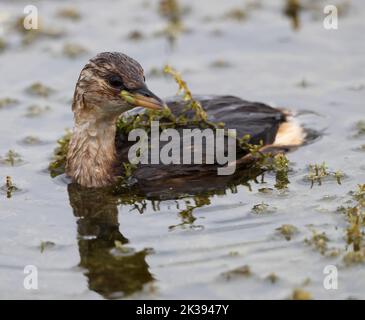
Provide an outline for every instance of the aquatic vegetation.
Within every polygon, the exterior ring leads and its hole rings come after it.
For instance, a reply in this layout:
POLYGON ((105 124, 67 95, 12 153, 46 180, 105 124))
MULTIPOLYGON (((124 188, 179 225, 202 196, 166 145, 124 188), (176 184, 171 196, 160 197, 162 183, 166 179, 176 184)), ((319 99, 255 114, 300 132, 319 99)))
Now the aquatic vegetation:
POLYGON ((39 137, 33 136, 27 136, 21 140, 21 144, 22 143, 26 145, 37 145, 41 144, 41 139, 39 137))
POLYGON ((44 251, 53 247, 56 245, 54 242, 50 241, 41 241, 40 245, 39 246, 40 252, 43 253, 44 251))
POLYGON ((65 172, 66 159, 69 143, 72 135, 72 131, 66 130, 66 132, 64 136, 57 141, 57 146, 54 151, 53 157, 51 162, 49 165, 48 169, 50 173, 51 177, 55 177, 65 172))
POLYGON ((364 263, 365 261, 365 249, 363 248, 359 251, 351 251, 345 254, 343 258, 344 263, 348 266, 350 266, 356 264, 364 263))
POLYGON ((89 51, 86 48, 79 44, 75 43, 67 43, 63 46, 63 50, 62 51, 64 55, 70 58, 76 58, 83 55, 89 51))
POLYGON ((312 297, 311 293, 305 290, 301 289, 295 289, 292 294, 292 299, 295 300, 311 300, 312 298, 312 297))
POLYGON ((284 7, 283 12, 291 21, 292 25, 292 28, 295 30, 299 29, 300 25, 300 13, 303 8, 302 7, 300 3, 300 0, 286 0, 286 3, 284 7))
POLYGON ((365 121, 363 120, 361 120, 357 122, 355 126, 356 134, 355 132, 355 137, 360 137, 365 135, 365 121))
POLYGON ((0 99, 0 109, 16 105, 19 101, 16 99, 11 98, 7 97, 5 98, 0 99))
POLYGON ((271 207, 269 204, 263 202, 258 204, 257 204, 252 207, 251 211, 256 214, 265 214, 272 213, 276 211, 276 209, 275 207, 271 207))
POLYGON ((252 273, 250 268, 248 265, 244 265, 244 266, 236 268, 232 270, 225 272, 224 272, 220 275, 226 280, 231 280, 232 278, 241 277, 251 277, 252 275, 252 273))
POLYGON ((22 37, 22 41, 23 45, 29 45, 39 39, 46 38, 52 39, 57 39, 64 35, 64 31, 56 28, 50 27, 45 27, 42 22, 39 18, 38 25, 38 29, 34 29, 28 30, 24 28, 24 16, 21 16, 16 19, 13 26, 14 30, 18 31, 22 37))
POLYGON ((4 156, 0 156, 0 163, 1 165, 14 166, 22 163, 23 161, 20 155, 21 154, 19 154, 12 150, 9 150, 4 156))
POLYGON ((306 238, 304 239, 304 243, 306 243, 308 245, 312 246, 317 250, 323 255, 324 255, 327 253, 328 249, 328 243, 329 239, 326 234, 325 232, 319 233, 318 233, 314 230, 312 230, 312 236, 310 239, 306 238))
POLYGON ((287 241, 291 240, 292 236, 297 233, 298 233, 298 229, 293 225, 289 224, 285 224, 280 227, 276 229, 276 230, 284 236, 287 241))
POLYGON ((271 171, 274 171, 276 176, 275 175, 276 180, 275 189, 276 187, 279 191, 280 190, 287 188, 287 187, 290 182, 288 178, 289 168, 289 161, 285 155, 286 154, 280 153, 276 155, 275 155, 273 159, 271 167, 267 168, 271 171))
POLYGON ((365 249, 364 243, 365 227, 365 184, 358 186, 358 190, 352 193, 352 198, 355 203, 354 205, 349 207, 345 208, 345 212, 347 220, 348 225, 346 230, 346 234, 347 244, 352 246, 354 253, 348 253, 344 258, 345 262, 349 262, 352 258, 356 261, 360 259, 364 255, 365 249))
POLYGON ((299 82, 298 81, 297 86, 305 89, 306 88, 307 88, 312 85, 309 81, 304 78, 299 82))
POLYGON ((167 25, 164 29, 157 33, 157 35, 161 35, 166 37, 171 45, 173 45, 180 34, 187 31, 183 24, 182 19, 183 15, 189 12, 189 8, 180 6, 179 1, 177 0, 160 0, 159 4, 158 9, 160 16, 167 20, 167 25))
POLYGON ((202 121, 203 122, 207 122, 207 115, 205 111, 199 102, 193 98, 193 96, 185 81, 181 78, 181 76, 176 70, 171 67, 167 65, 164 68, 164 72, 170 74, 175 80, 178 85, 178 94, 181 92, 184 100, 187 102, 186 110, 192 109, 191 110, 195 111, 195 115, 194 120, 198 122, 202 121))
POLYGON ((35 82, 26 89, 26 92, 32 95, 35 95, 43 97, 47 97, 53 93, 54 91, 55 90, 45 85, 40 82, 35 82))
POLYGON ((0 53, 4 51, 7 47, 7 45, 6 41, 2 38, 0 38, 0 53))
POLYGON ((129 33, 127 37, 129 40, 138 41, 144 39, 145 36, 144 36, 143 32, 142 32, 138 30, 134 30, 130 32, 129 33))
POLYGON ((210 65, 211 67, 216 68, 228 68, 232 66, 228 61, 221 59, 220 59, 213 61, 210 65))
POLYGON ((81 15, 79 11, 76 8, 72 7, 68 7, 60 9, 57 13, 56 12, 57 17, 73 20, 71 21, 77 21, 81 19, 81 15))
POLYGON ((289 161, 284 153, 280 152, 276 154, 269 152, 262 152, 263 142, 261 141, 257 145, 249 143, 250 135, 246 135, 238 140, 239 146, 250 153, 256 160, 254 166, 262 170, 276 173, 275 174, 276 182, 275 187, 279 190, 286 189, 290 182, 288 178, 289 168, 289 161))
POLYGON ((223 17, 225 19, 229 19, 234 20, 240 22, 246 19, 247 15, 247 14, 244 9, 238 8, 234 8, 224 14, 223 17))
POLYGON ((1 188, 1 190, 5 191, 6 195, 7 198, 10 199, 12 197, 13 193, 21 189, 19 189, 19 188, 14 185, 11 177, 7 175, 5 185, 4 184, 1 188))
POLYGON ((329 171, 327 166, 325 162, 321 163, 323 164, 310 164, 309 167, 309 172, 306 178, 308 180, 311 182, 311 188, 313 187, 316 182, 318 185, 322 185, 322 183, 324 179, 333 178, 337 181, 338 184, 341 184, 341 180, 344 176, 344 174, 340 171, 339 170, 334 172, 333 171, 329 171))
POLYGON ((45 113, 49 112, 51 109, 51 107, 47 106, 42 107, 38 105, 32 105, 28 107, 26 112, 25 115, 26 117, 30 117, 31 118, 40 116, 45 113))
POLYGON ((275 284, 279 279, 279 277, 274 273, 272 273, 268 275, 265 279, 269 281, 273 284, 275 284))

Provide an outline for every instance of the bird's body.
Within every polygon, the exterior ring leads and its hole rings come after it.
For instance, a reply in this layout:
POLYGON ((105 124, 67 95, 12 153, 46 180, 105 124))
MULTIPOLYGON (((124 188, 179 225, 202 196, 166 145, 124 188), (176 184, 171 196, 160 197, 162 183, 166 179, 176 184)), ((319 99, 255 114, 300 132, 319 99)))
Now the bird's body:
MULTIPOLYGON (((75 182, 87 187, 104 187, 112 184, 121 172, 122 164, 128 162, 128 151, 134 142, 128 141, 127 136, 116 130, 116 121, 121 114, 135 106, 153 107, 158 105, 162 106, 161 101, 146 88, 144 82, 143 71, 137 62, 121 54, 115 53, 104 53, 91 60, 81 73, 75 92, 73 108, 75 115, 75 126, 68 153, 66 172, 75 182), (134 96, 138 101, 133 107, 122 100, 119 95, 121 89, 138 93, 134 96), (113 87, 113 82, 118 82, 113 76, 119 77, 120 83, 118 88, 109 88, 108 84, 113 87)), ((254 144, 262 143, 266 147, 276 147, 297 146, 304 142, 304 134, 302 128, 289 120, 287 114, 282 111, 261 103, 251 102, 232 96, 196 96, 195 98, 202 106, 207 113, 209 122, 223 122, 226 128, 235 129, 239 138, 249 134, 249 143, 254 144)), ((159 164, 139 164, 132 174, 139 185, 148 192, 158 189, 157 185, 166 188, 174 188, 179 189, 183 192, 188 191, 192 184, 208 187, 208 183, 232 179, 234 177, 217 177, 217 163, 209 164, 159 164)), ((192 111, 185 111, 186 102, 181 99, 175 98, 166 101, 173 115, 177 117, 183 112, 185 117, 192 119, 194 115, 192 111)), ((247 150, 237 147, 236 162, 239 168, 246 165, 247 150)), ((196 122, 194 125, 176 126, 176 131, 181 131, 185 128, 196 128, 200 126, 196 122)), ((163 142, 158 148, 163 147, 163 142)))

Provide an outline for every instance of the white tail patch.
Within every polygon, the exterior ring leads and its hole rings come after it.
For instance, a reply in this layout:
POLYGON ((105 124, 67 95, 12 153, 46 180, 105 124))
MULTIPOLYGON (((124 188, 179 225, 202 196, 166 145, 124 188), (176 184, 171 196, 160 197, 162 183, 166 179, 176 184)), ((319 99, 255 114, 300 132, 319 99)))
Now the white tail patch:
POLYGON ((299 146, 303 144, 305 139, 306 134, 305 133, 302 126, 296 121, 292 118, 288 118, 287 122, 282 123, 279 127, 273 146, 299 146))

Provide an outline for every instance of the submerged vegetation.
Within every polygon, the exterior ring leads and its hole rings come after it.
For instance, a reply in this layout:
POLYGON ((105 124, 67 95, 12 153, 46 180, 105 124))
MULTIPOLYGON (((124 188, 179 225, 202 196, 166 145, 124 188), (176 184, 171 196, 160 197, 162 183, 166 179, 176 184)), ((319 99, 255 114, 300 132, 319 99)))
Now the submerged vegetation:
POLYGON ((10 166, 14 166, 22 163, 23 161, 20 155, 16 152, 12 150, 9 150, 4 156, 0 156, 0 164, 3 165, 10 166))

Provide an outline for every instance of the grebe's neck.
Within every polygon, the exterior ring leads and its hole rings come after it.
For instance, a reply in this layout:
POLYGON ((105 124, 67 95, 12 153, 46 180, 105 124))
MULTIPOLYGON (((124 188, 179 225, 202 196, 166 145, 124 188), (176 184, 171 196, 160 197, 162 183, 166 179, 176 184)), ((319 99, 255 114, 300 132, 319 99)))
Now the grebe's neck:
POLYGON ((115 134, 116 134, 116 118, 108 119, 98 117, 91 114, 85 115, 75 114, 75 124, 72 137, 70 141, 67 157, 66 170, 66 174, 79 184, 86 187, 102 187, 110 185, 115 181, 114 165, 116 161, 115 134))

